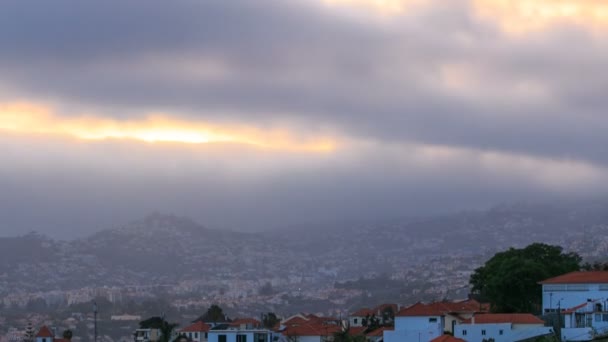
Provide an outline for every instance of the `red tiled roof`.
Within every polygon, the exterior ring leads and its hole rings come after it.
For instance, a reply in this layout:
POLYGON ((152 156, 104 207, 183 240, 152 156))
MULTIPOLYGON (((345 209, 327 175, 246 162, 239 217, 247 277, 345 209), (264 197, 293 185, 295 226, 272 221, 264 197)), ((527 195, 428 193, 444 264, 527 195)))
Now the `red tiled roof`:
POLYGON ((53 341, 54 342, 70 342, 70 340, 62 338, 57 339, 56 337, 53 341))
POLYGON ((182 332, 208 332, 211 328, 211 326, 201 321, 199 321, 191 325, 180 330, 182 332))
POLYGON ((44 326, 40 328, 40 329, 36 336, 36 337, 47 338, 53 338, 54 336, 50 329, 46 326, 44 326))
POLYGON ((445 308, 438 303, 424 304, 419 302, 413 305, 403 309, 396 315, 399 316, 441 316, 445 312, 445 308))
POLYGON ((366 317, 367 315, 371 315, 370 316, 376 313, 373 309, 365 308, 363 308, 351 314, 351 317, 366 317))
POLYGON ((398 312, 396 316, 441 316, 447 313, 472 312, 488 312, 488 307, 474 300, 466 300, 459 302, 436 302, 427 304, 417 303, 398 312))
POLYGON ((393 331, 393 328, 383 327, 380 328, 375 330, 367 334, 368 337, 372 337, 383 336, 384 331, 393 331))
POLYGON ((355 336, 364 335, 364 333, 367 329, 367 327, 362 326, 360 327, 350 327, 348 330, 349 335, 351 336, 355 336))
POLYGON ((336 325, 330 325, 308 324, 303 324, 305 325, 289 326, 281 333, 286 336, 331 336, 338 332, 342 331, 341 327, 336 325))
POLYGON ((595 283, 608 283, 608 271, 577 271, 569 273, 545 280, 540 282, 540 284, 572 284, 595 283))
MULTIPOLYGON (((544 321, 531 314, 523 314, 519 313, 517 314, 478 314, 474 316, 475 324, 492 324, 501 323, 524 324, 544 324, 544 321)), ((467 319, 461 324, 471 324, 473 319, 467 319)))
POLYGON ((433 342, 466 342, 465 340, 449 335, 442 335, 430 341, 433 342))

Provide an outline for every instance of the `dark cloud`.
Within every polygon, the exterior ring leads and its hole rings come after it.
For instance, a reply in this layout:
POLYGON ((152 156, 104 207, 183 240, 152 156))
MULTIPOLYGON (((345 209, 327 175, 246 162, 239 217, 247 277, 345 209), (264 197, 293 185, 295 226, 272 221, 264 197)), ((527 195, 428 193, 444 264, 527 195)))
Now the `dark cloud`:
MULTIPOLYGON (((301 172, 284 166, 293 162, 292 157, 230 151, 240 163, 232 164, 221 154, 201 160, 198 152, 165 151, 168 161, 140 151, 119 159, 121 149, 108 146, 76 161, 66 155, 84 155, 70 147, 54 150, 44 172, 27 165, 2 169, 6 217, 23 214, 15 208, 36 202, 39 218, 67 217, 72 209, 79 212, 113 202, 113 209, 100 209, 106 215, 121 217, 153 208, 198 216, 214 224, 231 226, 277 224, 304 218, 329 219, 355 213, 366 217, 430 211, 511 199, 553 195, 523 159, 539 159, 532 165, 554 165, 565 173, 571 163, 582 173, 579 190, 586 192, 608 161, 603 147, 608 145, 606 107, 608 43, 604 36, 575 25, 555 26, 513 37, 486 20, 479 20, 467 1, 428 1, 428 5, 395 17, 345 15, 338 9, 328 9, 313 1, 247 0, 177 1, 56 1, 36 2, 5 1, 0 15, 0 85, 5 102, 17 99, 54 103, 63 116, 90 111, 119 118, 131 118, 155 111, 215 122, 239 122, 254 126, 285 125, 307 133, 327 129, 354 141, 378 144, 375 150, 362 152, 354 158, 340 154, 334 160, 310 159, 298 160, 301 172), (431 171, 410 161, 405 171, 394 164, 410 151, 386 146, 442 146, 466 152, 463 161, 433 164, 431 171), (489 171, 479 155, 496 153, 521 166, 489 171), (118 152, 117 165, 108 158, 108 149, 118 152), (231 222, 225 221, 232 209, 241 212, 231 222), (55 161, 64 157, 70 159, 69 167, 55 161), (129 161, 142 152, 136 164, 129 161), (266 198, 252 209, 251 203, 266 198), (182 174, 185 168, 197 174, 182 174), (29 182, 35 186, 23 192, 29 182)), ((5 151, 15 153, 21 145, 4 146, 5 151)), ((46 160, 43 153, 23 159, 46 160)))

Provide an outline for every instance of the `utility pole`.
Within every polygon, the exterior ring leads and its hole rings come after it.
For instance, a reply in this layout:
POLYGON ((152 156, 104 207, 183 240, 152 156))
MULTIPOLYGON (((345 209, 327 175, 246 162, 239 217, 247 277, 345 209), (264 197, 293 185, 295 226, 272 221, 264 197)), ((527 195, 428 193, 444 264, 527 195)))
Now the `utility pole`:
POLYGON ((98 338, 97 318, 98 313, 98 309, 96 301, 93 302, 94 318, 94 342, 97 342, 98 338))
POLYGON ((561 329, 562 331, 561 324, 561 298, 558 302, 557 309, 557 333, 558 341, 561 342, 562 340, 561 329))

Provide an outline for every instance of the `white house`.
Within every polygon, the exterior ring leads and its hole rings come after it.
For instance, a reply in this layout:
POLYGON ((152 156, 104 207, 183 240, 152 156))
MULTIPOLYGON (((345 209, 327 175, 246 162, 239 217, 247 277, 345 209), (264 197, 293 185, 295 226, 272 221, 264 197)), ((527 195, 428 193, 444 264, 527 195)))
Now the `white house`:
POLYGON ((487 314, 476 314, 472 318, 455 325, 454 336, 465 340, 468 342, 480 342, 493 339, 496 342, 513 342, 522 341, 537 337, 554 334, 552 328, 544 326, 544 321, 530 314, 487 314))
POLYGON ((446 332, 453 332, 455 325, 471 317, 475 314, 488 311, 488 306, 480 303, 474 300, 465 300, 454 302, 443 301, 428 304, 418 303, 399 311, 395 318, 394 331, 384 331, 384 342, 399 342, 411 340, 416 341, 427 342, 432 340, 441 336, 446 332))
POLYGON ((55 335, 53 331, 46 326, 42 326, 38 332, 35 337, 35 342, 70 342, 66 339, 60 338, 55 338, 55 335))
POLYGON ((239 329, 219 330, 215 330, 211 329, 208 334, 208 342, 273 342, 274 332, 264 329, 241 330, 239 329))
POLYGON ((135 341, 138 342, 154 342, 159 341, 162 334, 160 330, 161 329, 137 329, 134 334, 135 341))
POLYGON ((194 342, 207 342, 208 338, 208 333, 211 328, 211 326, 201 321, 197 321, 191 325, 179 330, 178 335, 183 336, 194 342))
POLYGON ((398 312, 395 318, 395 325, 393 331, 384 331, 384 342, 394 342, 413 341, 428 342, 442 335, 445 323, 444 318, 444 310, 438 304, 430 304, 417 303, 409 307, 405 308, 398 312))
POLYGON ((540 282, 542 290, 543 313, 548 314, 560 312, 561 333, 563 341, 588 341, 608 335, 608 271, 581 271, 569 273, 540 282))

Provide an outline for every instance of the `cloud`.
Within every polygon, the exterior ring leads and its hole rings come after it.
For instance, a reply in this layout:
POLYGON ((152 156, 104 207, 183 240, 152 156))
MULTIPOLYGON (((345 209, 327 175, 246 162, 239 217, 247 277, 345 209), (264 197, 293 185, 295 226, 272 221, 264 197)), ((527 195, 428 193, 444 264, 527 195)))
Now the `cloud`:
POLYGON ((143 212, 150 208, 180 210, 182 202, 190 203, 183 212, 221 226, 279 224, 305 217, 320 219, 352 215, 367 217, 484 205, 501 200, 602 193, 605 189, 608 118, 603 114, 608 104, 603 90, 608 88, 605 6, 601 1, 400 0, 188 1, 118 1, 88 2, 61 0, 50 2, 7 1, 0 13, 0 91, 3 162, 5 200, 24 205, 29 201, 48 206, 48 197, 59 196, 48 216, 65 216, 68 207, 84 207, 81 196, 91 199, 91 207, 107 201, 143 212), (26 198, 18 193, 29 184, 35 185, 26 198), (243 215, 230 215, 233 208, 243 215))

